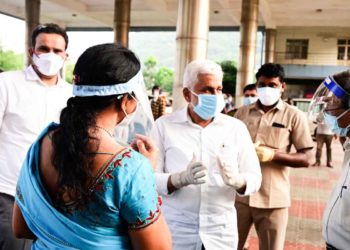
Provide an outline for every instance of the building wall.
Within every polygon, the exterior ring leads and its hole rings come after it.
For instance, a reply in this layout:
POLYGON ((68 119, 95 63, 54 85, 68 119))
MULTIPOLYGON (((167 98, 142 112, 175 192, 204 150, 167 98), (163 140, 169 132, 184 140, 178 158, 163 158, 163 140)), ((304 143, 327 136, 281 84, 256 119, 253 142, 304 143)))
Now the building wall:
POLYGON ((317 27, 277 27, 276 41, 275 58, 276 63, 284 64, 319 65, 327 65, 350 66, 350 58, 346 61, 342 60, 337 60, 337 40, 344 38, 350 39, 350 28, 343 28, 333 27, 329 28, 317 27), (285 59, 286 47, 286 43, 287 39, 309 39, 308 54, 307 59, 285 59))

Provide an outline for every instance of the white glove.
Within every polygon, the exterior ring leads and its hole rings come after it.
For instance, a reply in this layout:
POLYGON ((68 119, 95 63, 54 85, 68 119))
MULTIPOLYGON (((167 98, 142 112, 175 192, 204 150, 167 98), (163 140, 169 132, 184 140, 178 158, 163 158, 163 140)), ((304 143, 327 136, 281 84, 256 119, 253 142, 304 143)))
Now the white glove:
POLYGON ((178 189, 184 186, 186 186, 192 184, 202 184, 206 182, 207 168, 200 162, 196 161, 196 157, 194 154, 193 157, 186 170, 181 172, 172 174, 170 177, 171 183, 178 189))
POLYGON ((244 178, 240 173, 239 175, 238 168, 236 167, 232 167, 224 162, 218 157, 217 158, 217 159, 220 170, 221 175, 225 184, 234 188, 235 189, 239 189, 246 185, 246 182, 244 178))

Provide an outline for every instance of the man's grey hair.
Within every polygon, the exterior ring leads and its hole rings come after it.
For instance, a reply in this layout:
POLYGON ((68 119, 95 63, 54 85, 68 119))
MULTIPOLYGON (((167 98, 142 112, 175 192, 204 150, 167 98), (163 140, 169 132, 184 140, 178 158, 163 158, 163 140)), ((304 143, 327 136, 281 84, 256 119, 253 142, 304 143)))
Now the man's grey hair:
POLYGON ((207 74, 214 75, 221 79, 223 78, 223 73, 222 69, 220 65, 214 62, 209 60, 202 59, 200 60, 195 60, 191 62, 186 66, 184 74, 183 83, 183 87, 186 87, 193 90, 193 86, 198 82, 198 75, 201 74, 207 74))

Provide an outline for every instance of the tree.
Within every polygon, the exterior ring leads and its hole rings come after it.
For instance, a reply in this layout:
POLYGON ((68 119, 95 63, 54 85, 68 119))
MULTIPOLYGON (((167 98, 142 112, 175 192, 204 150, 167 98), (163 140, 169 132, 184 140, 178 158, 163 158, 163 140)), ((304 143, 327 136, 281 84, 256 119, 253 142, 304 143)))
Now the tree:
POLYGON ((236 82, 237 70, 236 63, 233 61, 227 60, 222 62, 218 64, 220 64, 224 73, 223 82, 223 92, 231 94, 233 96, 235 96, 236 86, 236 82))
POLYGON ((66 66, 66 70, 65 79, 67 82, 72 83, 73 79, 73 72, 75 65, 76 64, 67 64, 66 66))
POLYGON ((174 74, 173 70, 169 68, 164 66, 159 68, 157 67, 158 61, 155 56, 149 56, 144 63, 144 68, 143 73, 146 86, 147 89, 151 89, 154 85, 158 85, 160 87, 165 91, 171 93, 172 91, 172 86, 174 78, 174 74))
POLYGON ((170 93, 171 95, 172 91, 172 87, 174 79, 174 71, 171 69, 167 67, 161 67, 155 75, 155 84, 160 86, 163 90, 170 93))
POLYGON ((143 73, 144 79, 146 86, 147 89, 149 89, 153 87, 155 83, 155 76, 157 68, 156 67, 158 63, 158 62, 155 56, 149 56, 144 63, 144 68, 143 73))
POLYGON ((16 54, 11 50, 4 51, 0 46, 0 69, 4 70, 2 71, 18 70, 23 69, 24 65, 24 55, 22 54, 16 54))

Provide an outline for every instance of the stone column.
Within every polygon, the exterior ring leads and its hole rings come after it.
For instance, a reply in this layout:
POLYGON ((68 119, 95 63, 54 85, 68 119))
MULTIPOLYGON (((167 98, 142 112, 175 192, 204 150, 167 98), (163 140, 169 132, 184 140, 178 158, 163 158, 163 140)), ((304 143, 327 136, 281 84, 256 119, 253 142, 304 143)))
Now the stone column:
POLYGON ((25 23, 26 27, 25 36, 25 52, 27 53, 27 57, 25 57, 25 65, 29 65, 31 61, 31 59, 28 54, 27 52, 30 47, 32 47, 31 37, 32 33, 33 30, 39 25, 40 21, 40 0, 25 0, 25 23))
POLYGON ((179 0, 176 33, 176 52, 175 75, 175 79, 173 85, 173 110, 183 107, 186 103, 182 93, 183 83, 183 77, 185 66, 190 62, 196 59, 205 59, 207 55, 207 49, 209 25, 209 4, 210 0, 179 0))
POLYGON ((114 41, 115 43, 119 43, 126 47, 128 47, 128 37, 130 22, 131 4, 131 0, 115 0, 114 17, 114 41))
POLYGON ((255 62, 256 46, 257 29, 258 21, 258 10, 259 0, 243 0, 242 3, 241 24, 240 29, 240 53, 238 67, 236 83, 236 106, 240 106, 242 104, 243 96, 242 92, 245 85, 255 82, 254 73, 255 62))
POLYGON ((266 41, 265 42, 265 63, 273 63, 274 61, 275 44, 276 36, 276 29, 266 29, 265 32, 266 41))

